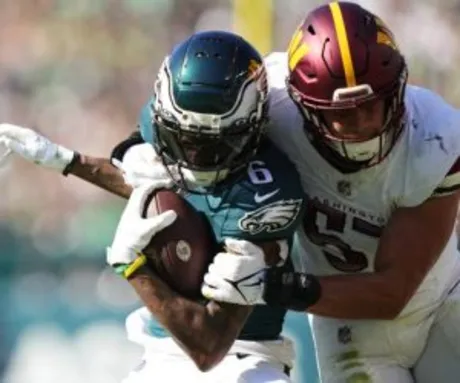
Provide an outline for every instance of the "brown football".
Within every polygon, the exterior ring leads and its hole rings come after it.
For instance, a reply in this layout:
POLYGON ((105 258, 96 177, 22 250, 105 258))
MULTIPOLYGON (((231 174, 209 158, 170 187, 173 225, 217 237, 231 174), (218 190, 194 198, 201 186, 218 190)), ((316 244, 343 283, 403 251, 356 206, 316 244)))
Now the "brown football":
POLYGON ((193 299, 199 298, 203 277, 214 256, 217 252, 217 248, 210 224, 205 216, 194 208, 190 203, 172 190, 160 190, 154 192, 147 198, 143 213, 143 217, 152 217, 168 210, 174 210, 177 214, 177 218, 172 225, 166 228, 154 236, 152 240, 143 251, 148 258, 149 264, 160 278, 166 282, 170 287, 185 297, 193 299))

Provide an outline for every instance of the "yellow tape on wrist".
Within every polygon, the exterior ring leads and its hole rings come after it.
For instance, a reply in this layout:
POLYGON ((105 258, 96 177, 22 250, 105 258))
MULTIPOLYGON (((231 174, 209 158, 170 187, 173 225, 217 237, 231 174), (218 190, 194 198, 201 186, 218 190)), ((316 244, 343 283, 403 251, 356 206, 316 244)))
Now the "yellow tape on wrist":
POLYGON ((146 264, 147 260, 147 257, 142 253, 138 253, 138 258, 131 263, 123 272, 123 276, 127 279, 142 266, 146 264))

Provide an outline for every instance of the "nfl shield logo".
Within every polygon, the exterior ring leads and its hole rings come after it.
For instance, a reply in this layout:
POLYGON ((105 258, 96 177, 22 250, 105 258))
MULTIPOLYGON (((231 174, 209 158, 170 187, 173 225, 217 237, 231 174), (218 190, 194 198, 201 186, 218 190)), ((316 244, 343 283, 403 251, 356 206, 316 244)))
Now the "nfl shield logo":
POLYGON ((338 335, 338 341, 343 344, 346 344, 352 341, 352 339, 351 328, 348 326, 343 326, 338 329, 337 337, 338 335))

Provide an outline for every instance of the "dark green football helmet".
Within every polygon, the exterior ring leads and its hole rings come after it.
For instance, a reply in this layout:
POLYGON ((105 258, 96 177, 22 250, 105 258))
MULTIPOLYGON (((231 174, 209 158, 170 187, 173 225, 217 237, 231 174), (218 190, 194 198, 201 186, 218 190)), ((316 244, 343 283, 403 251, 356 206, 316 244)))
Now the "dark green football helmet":
POLYGON ((165 164, 177 164, 182 182, 189 185, 208 187, 213 186, 234 172, 242 168, 257 151, 267 116, 267 99, 268 89, 266 72, 261 55, 251 45, 238 35, 221 31, 210 31, 195 34, 176 46, 172 53, 166 58, 159 72, 155 86, 152 126, 155 139, 153 143, 165 164))

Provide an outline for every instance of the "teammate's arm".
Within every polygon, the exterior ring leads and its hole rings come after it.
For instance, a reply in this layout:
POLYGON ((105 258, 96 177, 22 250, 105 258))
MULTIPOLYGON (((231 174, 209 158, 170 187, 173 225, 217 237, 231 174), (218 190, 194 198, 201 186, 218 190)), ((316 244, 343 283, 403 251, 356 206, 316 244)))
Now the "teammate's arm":
POLYGON ((128 280, 144 304, 162 325, 169 331, 180 346, 191 358, 201 371, 208 371, 217 364, 225 355, 239 334, 252 308, 251 306, 241 306, 211 301, 206 304, 191 301, 174 292, 169 286, 144 266, 128 280))
POLYGON ((459 200, 459 191, 446 196, 432 197, 417 207, 399 208, 394 212, 382 234, 376 256, 375 273, 366 274, 319 277, 322 290, 322 298, 307 311, 320 315, 338 318, 363 319, 392 319, 398 315, 412 296, 428 272, 440 255, 454 229, 459 200))

